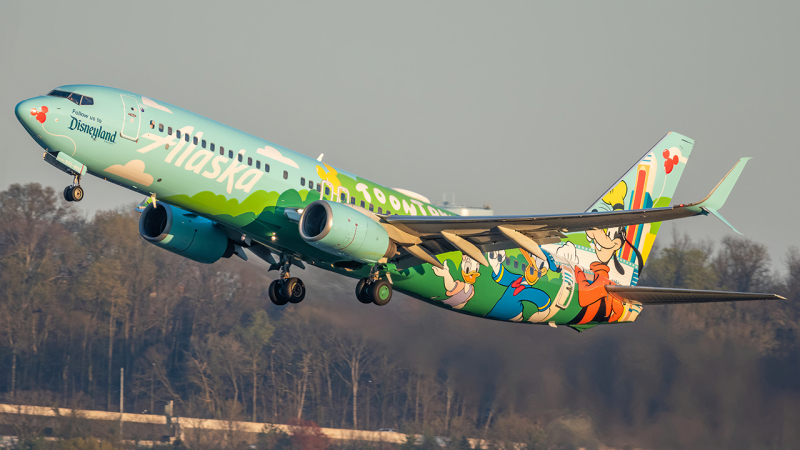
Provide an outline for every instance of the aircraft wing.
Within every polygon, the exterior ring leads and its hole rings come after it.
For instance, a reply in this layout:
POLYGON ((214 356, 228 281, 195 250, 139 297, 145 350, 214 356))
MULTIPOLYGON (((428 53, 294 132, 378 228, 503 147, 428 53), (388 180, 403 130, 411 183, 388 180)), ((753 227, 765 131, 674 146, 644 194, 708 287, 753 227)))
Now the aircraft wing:
POLYGON ((785 300, 785 298, 775 294, 717 291, 664 288, 637 286, 630 286, 608 285, 605 290, 613 296, 647 305, 663 305, 685 303, 700 303, 757 300, 785 300))
POLYGON ((397 243, 400 256, 394 260, 399 269, 415 266, 422 261, 441 267, 434 255, 456 250, 461 251, 484 265, 489 265, 482 253, 512 248, 522 248, 545 260, 539 245, 560 242, 565 233, 666 221, 711 213, 737 232, 717 211, 723 205, 749 158, 742 158, 704 199, 698 202, 668 207, 633 210, 579 213, 554 215, 466 217, 456 216, 414 216, 394 215, 382 217, 380 221, 385 224, 392 240, 397 243))

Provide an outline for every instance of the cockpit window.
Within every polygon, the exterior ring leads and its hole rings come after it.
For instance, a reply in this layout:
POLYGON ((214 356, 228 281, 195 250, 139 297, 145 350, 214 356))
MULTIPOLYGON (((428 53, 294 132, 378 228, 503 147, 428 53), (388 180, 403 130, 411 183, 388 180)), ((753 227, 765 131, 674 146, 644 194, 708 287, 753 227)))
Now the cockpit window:
POLYGON ((93 105, 93 97, 83 96, 79 94, 65 91, 57 90, 53 90, 46 95, 51 96, 65 98, 71 101, 77 105, 93 105))
POLYGON ((69 92, 56 90, 52 90, 51 92, 46 95, 51 96, 66 98, 72 93, 69 92))

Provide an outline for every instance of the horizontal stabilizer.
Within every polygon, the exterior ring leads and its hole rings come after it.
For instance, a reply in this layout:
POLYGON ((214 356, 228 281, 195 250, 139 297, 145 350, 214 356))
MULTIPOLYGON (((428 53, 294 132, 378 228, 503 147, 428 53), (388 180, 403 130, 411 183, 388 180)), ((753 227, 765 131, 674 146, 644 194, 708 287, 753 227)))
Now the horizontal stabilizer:
POLYGON ((775 294, 717 291, 649 287, 643 286, 632 286, 610 285, 605 288, 613 296, 647 305, 661 305, 687 303, 701 303, 758 300, 785 300, 785 298, 775 294))

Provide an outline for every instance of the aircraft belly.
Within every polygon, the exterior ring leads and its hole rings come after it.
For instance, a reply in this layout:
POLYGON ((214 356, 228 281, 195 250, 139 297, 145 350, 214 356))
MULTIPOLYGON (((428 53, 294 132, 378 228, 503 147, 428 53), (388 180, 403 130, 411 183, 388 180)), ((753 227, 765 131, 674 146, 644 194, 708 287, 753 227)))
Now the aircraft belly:
POLYGON ((597 273, 573 265, 560 258, 552 258, 546 271, 539 269, 542 276, 535 280, 524 276, 523 270, 525 259, 519 249, 505 251, 506 258, 501 266, 478 266, 477 274, 465 274, 460 267, 471 262, 460 252, 443 253, 439 258, 446 270, 436 269, 428 263, 391 273, 395 289, 434 305, 461 313, 502 321, 549 324, 566 324, 580 331, 600 323, 621 323, 635 320, 641 310, 641 305, 625 303, 609 295, 605 290, 604 283, 613 284, 610 280, 601 276, 602 268, 595 267, 597 273))

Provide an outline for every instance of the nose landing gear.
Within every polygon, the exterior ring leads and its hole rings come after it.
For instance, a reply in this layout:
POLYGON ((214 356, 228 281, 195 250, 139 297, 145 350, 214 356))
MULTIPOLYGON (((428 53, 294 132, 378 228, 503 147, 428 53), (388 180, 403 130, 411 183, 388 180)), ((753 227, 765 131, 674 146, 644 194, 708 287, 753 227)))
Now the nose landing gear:
POLYGON ((270 285, 268 291, 270 299, 275 305, 281 306, 290 303, 300 303, 304 298, 306 293, 306 289, 301 279, 290 276, 289 269, 292 263, 291 257, 286 258, 281 254, 280 269, 280 274, 279 279, 273 281, 270 285))
POLYGON ((388 304, 391 299, 393 291, 391 283, 388 281, 380 279, 379 269, 378 264, 372 268, 369 276, 361 279, 357 284, 355 291, 357 299, 362 303, 366 304, 371 303, 381 306, 388 304))
POLYGON ((74 179, 73 184, 66 187, 63 192, 63 195, 66 201, 71 202, 73 201, 78 202, 82 200, 84 196, 84 192, 80 184, 80 176, 76 176, 74 179))

